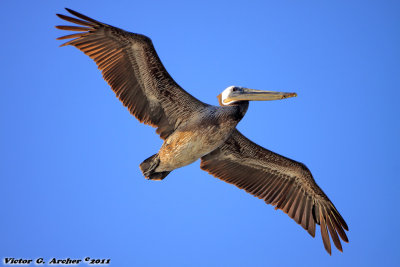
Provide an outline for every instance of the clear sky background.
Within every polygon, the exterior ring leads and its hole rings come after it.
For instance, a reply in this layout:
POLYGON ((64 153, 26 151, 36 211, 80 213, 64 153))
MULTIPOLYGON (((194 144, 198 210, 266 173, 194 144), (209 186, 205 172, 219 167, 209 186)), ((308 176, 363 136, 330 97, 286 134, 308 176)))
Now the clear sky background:
POLYGON ((112 266, 394 266, 399 263, 399 199, 400 79, 400 7, 397 1, 200 1, 22 1, 2 0, 0 4, 1 43, 0 136, 0 257, 33 258, 110 258, 112 266), (201 171, 198 162, 174 171, 162 182, 145 180, 138 167, 143 160, 157 152, 162 142, 151 127, 140 124, 120 103, 104 81, 92 60, 73 47, 57 48, 62 43, 54 39, 65 34, 53 25, 65 24, 54 14, 65 13, 64 7, 71 8, 103 22, 151 37, 161 59, 169 72, 182 87, 202 101, 217 105, 216 97, 226 86, 235 85, 259 89, 297 92, 299 97, 280 101, 250 103, 248 112, 238 127, 250 139, 271 150, 304 163, 309 167, 318 183, 334 203, 349 225, 349 244, 344 244, 344 254, 334 249, 331 257, 325 252, 318 229, 315 240, 286 215, 252 196, 201 171))

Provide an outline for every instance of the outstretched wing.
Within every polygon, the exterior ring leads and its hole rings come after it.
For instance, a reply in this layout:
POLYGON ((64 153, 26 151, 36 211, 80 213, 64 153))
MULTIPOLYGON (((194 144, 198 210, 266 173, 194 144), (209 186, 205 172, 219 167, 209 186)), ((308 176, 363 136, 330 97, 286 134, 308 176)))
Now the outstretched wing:
POLYGON ((59 29, 79 32, 58 38, 59 40, 74 38, 61 46, 71 45, 76 47, 94 60, 101 71, 105 79, 120 100, 139 121, 157 127, 157 132, 164 140, 184 121, 194 112, 202 108, 206 105, 183 90, 170 76, 162 64, 154 48, 151 40, 144 35, 132 33, 123 30, 97 21, 70 9, 65 10, 79 18, 79 19, 59 14, 57 16, 65 20, 82 26, 55 26, 59 29))
POLYGON ((315 223, 320 224, 322 238, 326 250, 331 254, 331 247, 328 231, 337 249, 343 251, 339 237, 344 241, 349 242, 344 230, 348 230, 348 226, 333 204, 321 189, 315 182, 311 173, 305 165, 272 152, 254 143, 242 135, 239 131, 235 130, 231 136, 221 147, 201 158, 201 168, 216 177, 234 185, 259 198, 285 212, 313 236, 315 236, 315 223))

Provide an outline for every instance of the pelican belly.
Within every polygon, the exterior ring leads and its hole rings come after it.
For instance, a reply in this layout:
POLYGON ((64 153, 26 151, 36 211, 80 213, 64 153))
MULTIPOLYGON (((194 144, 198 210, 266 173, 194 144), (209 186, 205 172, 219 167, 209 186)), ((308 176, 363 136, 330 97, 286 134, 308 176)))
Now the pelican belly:
POLYGON ((229 137, 236 125, 237 124, 227 123, 219 125, 215 124, 211 125, 199 125, 196 127, 189 127, 175 132, 165 141, 158 153, 160 159, 160 163, 156 170, 157 172, 166 171, 170 171, 187 165, 192 163, 201 157, 209 153, 219 147, 229 137))

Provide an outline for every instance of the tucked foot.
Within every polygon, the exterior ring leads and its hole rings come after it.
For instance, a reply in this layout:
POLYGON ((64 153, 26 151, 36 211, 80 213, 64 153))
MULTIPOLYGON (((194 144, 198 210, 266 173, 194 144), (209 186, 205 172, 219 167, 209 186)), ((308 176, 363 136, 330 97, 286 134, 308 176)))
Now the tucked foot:
POLYGON ((155 172, 145 177, 146 179, 151 180, 163 180, 170 172, 171 171, 167 171, 163 172, 155 172))

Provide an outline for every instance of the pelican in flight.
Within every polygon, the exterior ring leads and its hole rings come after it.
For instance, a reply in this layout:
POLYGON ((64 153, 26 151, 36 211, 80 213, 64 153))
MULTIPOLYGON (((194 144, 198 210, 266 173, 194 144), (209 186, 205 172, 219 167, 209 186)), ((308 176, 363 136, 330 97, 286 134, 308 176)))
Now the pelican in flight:
POLYGON ((159 58, 150 38, 143 35, 129 32, 98 21, 67 8, 66 10, 76 17, 56 14, 62 19, 80 26, 55 26, 61 30, 76 32, 57 39, 72 39, 60 46, 71 45, 79 49, 95 61, 103 76, 121 102, 139 121, 157 128, 156 132, 164 141, 159 151, 141 163, 139 167, 146 178, 152 180, 162 180, 173 170, 187 165, 201 159, 201 169, 226 182, 232 184, 261 199, 286 213, 314 237, 316 224, 320 225, 322 239, 325 249, 331 254, 330 236, 338 250, 342 251, 341 239, 348 243, 348 239, 344 230, 348 231, 348 226, 332 202, 317 184, 308 168, 303 164, 270 151, 252 142, 239 132, 236 127, 247 111, 250 101, 277 100, 296 96, 296 93, 290 93, 256 90, 238 86, 229 86, 218 96, 219 106, 209 105, 200 101, 181 88, 168 73, 159 58))

